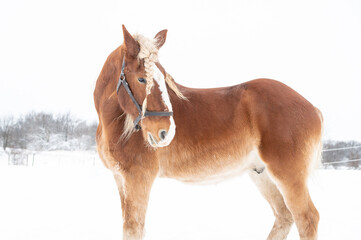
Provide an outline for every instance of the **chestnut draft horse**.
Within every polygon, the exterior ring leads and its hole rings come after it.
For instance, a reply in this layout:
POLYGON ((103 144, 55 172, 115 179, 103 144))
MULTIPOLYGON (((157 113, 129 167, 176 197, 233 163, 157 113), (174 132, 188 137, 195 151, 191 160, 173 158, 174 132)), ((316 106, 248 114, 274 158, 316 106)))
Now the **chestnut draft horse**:
POLYGON ((291 227, 295 221, 301 239, 317 239, 317 233, 319 214, 310 197, 307 185, 307 178, 319 160, 322 146, 321 141, 323 119, 320 111, 295 91, 280 82, 268 79, 259 79, 228 87, 209 89, 195 89, 182 86, 176 83, 158 61, 158 50, 165 43, 167 30, 160 31, 152 40, 138 34, 131 35, 123 25, 124 43, 109 55, 97 80, 94 96, 95 105, 99 118, 99 124, 96 135, 98 152, 105 166, 112 171, 119 190, 122 208, 123 226, 123 240, 138 240, 143 238, 146 211, 150 192, 154 180, 157 176, 172 178, 191 183, 218 181, 247 172, 271 207, 275 216, 275 223, 267 239, 286 239, 291 227))

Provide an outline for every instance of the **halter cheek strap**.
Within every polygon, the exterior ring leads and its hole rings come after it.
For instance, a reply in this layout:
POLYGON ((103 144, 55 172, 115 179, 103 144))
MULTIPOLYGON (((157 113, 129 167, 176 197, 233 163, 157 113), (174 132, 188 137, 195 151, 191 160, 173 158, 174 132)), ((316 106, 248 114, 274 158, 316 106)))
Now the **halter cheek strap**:
POLYGON ((122 67, 120 76, 116 89, 117 95, 122 84, 130 97, 132 101, 136 107, 138 111, 138 115, 136 119, 134 121, 134 126, 137 131, 141 130, 141 128, 139 124, 140 121, 143 117, 154 116, 162 117, 173 116, 173 112, 167 112, 165 111, 161 112, 157 112, 149 111, 145 110, 144 115, 142 111, 142 106, 137 102, 132 92, 126 79, 124 71, 125 65, 125 57, 123 57, 122 67))

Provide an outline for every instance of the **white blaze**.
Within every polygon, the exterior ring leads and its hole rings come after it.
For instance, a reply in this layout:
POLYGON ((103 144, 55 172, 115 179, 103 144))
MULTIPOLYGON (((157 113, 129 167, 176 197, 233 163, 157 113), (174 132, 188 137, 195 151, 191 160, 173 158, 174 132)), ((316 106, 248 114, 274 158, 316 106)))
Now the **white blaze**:
POLYGON ((158 83, 161 93, 163 101, 167 107, 169 111, 172 111, 172 107, 167 90, 165 81, 163 73, 159 70, 157 66, 153 63, 154 76, 154 80, 158 83))
MULTIPOLYGON (((154 80, 158 83, 159 89, 161 93, 162 99, 164 103, 167 107, 168 111, 172 112, 173 111, 167 89, 166 84, 163 73, 159 70, 157 66, 153 63, 154 76, 154 80)), ((170 119, 170 126, 167 134, 165 139, 157 144, 159 147, 163 147, 169 145, 175 135, 175 128, 176 128, 173 116, 171 116, 170 119)))

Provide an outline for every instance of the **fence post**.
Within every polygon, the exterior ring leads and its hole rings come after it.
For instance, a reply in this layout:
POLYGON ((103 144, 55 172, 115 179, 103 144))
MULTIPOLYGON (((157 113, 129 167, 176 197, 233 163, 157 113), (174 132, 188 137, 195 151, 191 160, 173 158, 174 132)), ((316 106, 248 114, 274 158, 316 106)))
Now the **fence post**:
POLYGON ((35 153, 32 153, 32 167, 34 167, 34 161, 35 163, 34 157, 35 159, 35 153))

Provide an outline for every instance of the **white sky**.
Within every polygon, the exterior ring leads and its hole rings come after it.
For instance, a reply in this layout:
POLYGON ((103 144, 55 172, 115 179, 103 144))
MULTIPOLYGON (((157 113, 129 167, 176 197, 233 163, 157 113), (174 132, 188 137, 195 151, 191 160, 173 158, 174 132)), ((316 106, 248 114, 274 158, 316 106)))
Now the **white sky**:
POLYGON ((79 117, 91 121, 97 119, 92 96, 96 79, 108 54, 123 42, 121 24, 125 24, 131 33, 137 32, 152 38, 160 29, 169 29, 167 41, 160 53, 160 60, 167 71, 181 84, 191 87, 211 87, 231 85, 262 77, 277 79, 290 86, 303 95, 323 112, 325 119, 325 139, 361 140, 361 1, 356 0, 282 1, 255 0, 243 1, 236 0, 200 1, 130 1, 102 0, 104 1, 74 0, 51 1, 47 0, 14 0, 0 2, 0 115, 19 114, 31 111, 70 112, 79 117))

